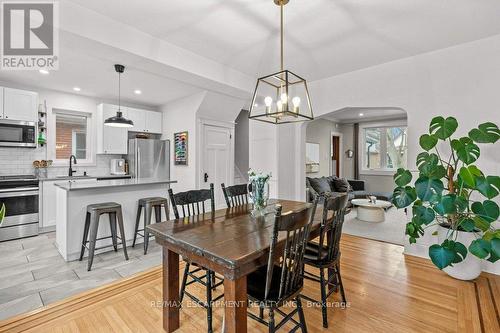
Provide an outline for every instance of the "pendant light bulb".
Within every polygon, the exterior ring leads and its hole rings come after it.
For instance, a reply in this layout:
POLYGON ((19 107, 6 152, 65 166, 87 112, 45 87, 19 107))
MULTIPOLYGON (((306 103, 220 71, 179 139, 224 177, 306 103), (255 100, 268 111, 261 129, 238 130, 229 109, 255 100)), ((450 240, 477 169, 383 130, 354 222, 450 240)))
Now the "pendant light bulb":
POLYGON ((269 96, 265 98, 264 101, 265 105, 268 107, 270 107, 272 103, 273 99, 272 101, 272 98, 269 96))
POLYGON ((300 97, 297 96, 293 98, 292 101, 294 107, 299 107, 301 101, 300 97))
POLYGON ((288 97, 286 93, 282 93, 280 97, 281 102, 282 104, 286 104, 288 101, 288 97))

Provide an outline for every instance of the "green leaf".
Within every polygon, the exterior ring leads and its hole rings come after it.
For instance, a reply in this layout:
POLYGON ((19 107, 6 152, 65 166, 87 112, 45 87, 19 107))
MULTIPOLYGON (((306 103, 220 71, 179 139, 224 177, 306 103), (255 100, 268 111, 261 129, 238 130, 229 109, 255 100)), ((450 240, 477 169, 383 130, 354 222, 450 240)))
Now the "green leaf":
POLYGON ((428 177, 423 176, 418 178, 415 184, 415 189, 418 197, 423 201, 434 201, 441 195, 444 188, 441 180, 428 178, 428 177))
POLYGON ((402 168, 399 168, 393 177, 396 184, 401 187, 407 185, 412 179, 412 175, 410 171, 402 168))
POLYGON ((488 176, 486 177, 480 176, 475 178, 476 182, 475 189, 476 189, 482 194, 489 199, 491 199, 495 197, 499 194, 500 186, 500 177, 498 176, 488 176))
POLYGON ((449 194, 442 196, 440 200, 434 207, 434 209, 438 214, 443 215, 455 213, 457 212, 456 200, 457 198, 455 194, 449 194))
POLYGON ((469 250, 472 254, 481 259, 485 259, 489 254, 491 250, 491 246, 490 243, 482 239, 477 239, 472 241, 469 247, 469 250))
POLYGON ((467 248, 462 243, 447 239, 443 242, 442 246, 454 252, 455 256, 452 262, 453 264, 462 262, 466 257, 467 255, 467 248))
POLYGON ((489 223, 493 222, 498 218, 500 213, 498 205, 493 201, 489 200, 485 200, 483 203, 479 202, 475 202, 471 205, 471 209, 475 214, 483 219, 489 223))
POLYGON ((490 241, 495 238, 499 238, 500 240, 500 229, 494 230, 496 231, 489 230, 485 232, 482 238, 485 240, 490 241))
POLYGON ((462 218, 459 222, 459 226, 465 231, 470 232, 474 231, 475 227, 475 224, 473 219, 469 218, 462 218))
POLYGON ((478 216, 474 216, 473 219, 476 228, 477 228, 484 232, 488 230, 490 226, 490 223, 482 218, 478 216))
POLYGON ((6 212, 5 204, 2 204, 2 207, 0 209, 0 226, 1 226, 5 216, 6 212))
POLYGON ((438 139, 436 136, 427 134, 425 134, 421 136, 419 140, 420 145, 424 150, 428 151, 435 147, 438 141, 438 139))
POLYGON ((433 209, 427 207, 421 206, 413 206, 413 219, 415 219, 415 222, 421 225, 422 224, 428 225, 429 224, 435 219, 435 214, 433 209))
POLYGON ((500 238, 495 238, 490 241, 491 246, 491 251, 492 255, 495 255, 496 257, 500 257, 500 238))
POLYGON ((424 166, 421 171, 421 175, 424 175, 432 179, 440 179, 446 176, 446 169, 441 165, 437 165, 432 167, 424 166))
POLYGON ((393 195, 392 203, 398 208, 403 208, 408 206, 413 202, 414 202, 417 196, 414 188, 410 186, 405 186, 407 187, 398 187, 394 190, 393 195))
POLYGON ((480 155, 480 151, 479 147, 475 144, 473 142, 470 138, 466 137, 461 138, 452 140, 451 146, 456 153, 459 159, 466 164, 470 164, 474 162, 478 159, 480 155))
POLYGON ((480 177, 482 176, 482 172, 474 165, 470 165, 467 167, 461 167, 459 174, 464 183, 468 185, 469 187, 474 188, 476 185, 476 177, 480 177))
POLYGON ((436 154, 432 153, 430 154, 426 152, 423 152, 419 154, 418 153, 416 163, 417 161, 417 168, 418 168, 420 172, 424 166, 429 165, 434 166, 438 165, 439 159, 439 158, 436 154))
POLYGON ((486 259, 490 262, 494 263, 498 260, 500 259, 500 256, 498 256, 493 253, 492 253, 488 259, 486 259))
POLYGON ((469 202, 468 201, 465 197, 459 196, 457 196, 455 201, 455 205, 457 209, 458 212, 464 212, 468 207, 469 202))
POLYGON ((430 133, 435 135, 439 139, 444 140, 450 137, 456 130, 458 126, 458 123, 456 119, 452 117, 445 118, 439 116, 432 119, 430 124, 429 131, 430 133))
POLYGON ((446 267, 451 265, 455 258, 455 252, 449 249, 437 244, 435 244, 429 247, 429 256, 434 264, 434 265, 440 269, 442 269, 446 267))
POLYGON ((495 143, 500 137, 500 131, 495 123, 487 122, 486 123, 480 124, 477 129, 472 129, 468 134, 473 141, 477 143, 495 143))

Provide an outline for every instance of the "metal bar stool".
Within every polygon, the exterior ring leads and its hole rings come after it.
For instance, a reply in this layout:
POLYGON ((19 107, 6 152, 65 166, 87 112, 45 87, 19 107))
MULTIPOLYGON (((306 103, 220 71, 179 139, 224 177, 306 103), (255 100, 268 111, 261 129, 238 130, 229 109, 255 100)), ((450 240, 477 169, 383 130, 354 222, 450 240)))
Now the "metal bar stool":
POLYGON ((113 202, 108 202, 106 203, 101 203, 88 205, 86 217, 81 251, 79 260, 82 261, 86 247, 89 251, 88 260, 88 271, 90 271, 92 266, 95 250, 106 248, 110 246, 114 246, 114 250, 116 253, 119 243, 123 246, 124 255, 126 260, 129 260, 126 247, 126 238, 124 232, 123 218, 121 206, 120 204, 113 202), (109 219, 111 231, 111 236, 97 238, 98 228, 101 214, 109 214, 109 219), (105 239, 112 238, 112 245, 104 246, 96 248, 96 241, 105 239), (117 236, 117 223, 120 230, 120 237, 117 236), (120 238, 120 243, 116 239, 120 238), (87 242, 89 245, 87 248, 87 242))
POLYGON ((132 247, 134 247, 136 242, 137 235, 138 235, 144 238, 144 253, 146 256, 148 247, 150 233, 146 230, 146 226, 150 225, 151 222, 153 207, 155 212, 155 219, 156 223, 161 222, 161 207, 164 206, 164 210, 168 221, 169 217, 168 200, 169 199, 160 197, 149 197, 139 199, 137 213, 135 229, 133 242, 132 247), (146 209, 145 210, 144 215, 144 222, 143 229, 139 229, 140 220, 142 208, 146 209), (143 234, 140 234, 142 230, 143 234))

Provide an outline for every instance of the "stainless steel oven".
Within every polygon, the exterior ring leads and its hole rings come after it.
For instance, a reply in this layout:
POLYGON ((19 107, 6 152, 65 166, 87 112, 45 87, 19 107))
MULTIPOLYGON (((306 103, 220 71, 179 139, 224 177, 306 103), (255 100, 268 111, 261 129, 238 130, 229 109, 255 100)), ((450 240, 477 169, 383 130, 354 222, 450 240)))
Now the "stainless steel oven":
POLYGON ((3 222, 0 228, 0 241, 4 241, 12 239, 28 237, 38 235, 39 221, 39 190, 38 181, 33 175, 25 176, 0 176, 0 204, 5 204, 6 210, 6 214, 3 222))
POLYGON ((17 147, 36 148, 37 144, 36 143, 37 123, 35 122, 24 121, 8 120, 0 120, 0 146, 13 147, 17 147))

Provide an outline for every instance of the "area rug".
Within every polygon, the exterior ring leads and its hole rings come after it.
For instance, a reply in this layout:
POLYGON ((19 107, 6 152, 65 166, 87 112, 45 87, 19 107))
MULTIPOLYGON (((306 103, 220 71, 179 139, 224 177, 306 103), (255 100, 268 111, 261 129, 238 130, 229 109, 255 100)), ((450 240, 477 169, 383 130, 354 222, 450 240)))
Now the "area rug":
POLYGON ((376 223, 366 222, 356 219, 357 214, 356 207, 350 213, 346 215, 343 227, 343 233, 375 240, 377 240, 399 245, 404 245, 405 233, 405 226, 407 222, 407 217, 403 210, 399 210, 393 207, 391 207, 386 213, 385 220, 384 222, 376 223))

